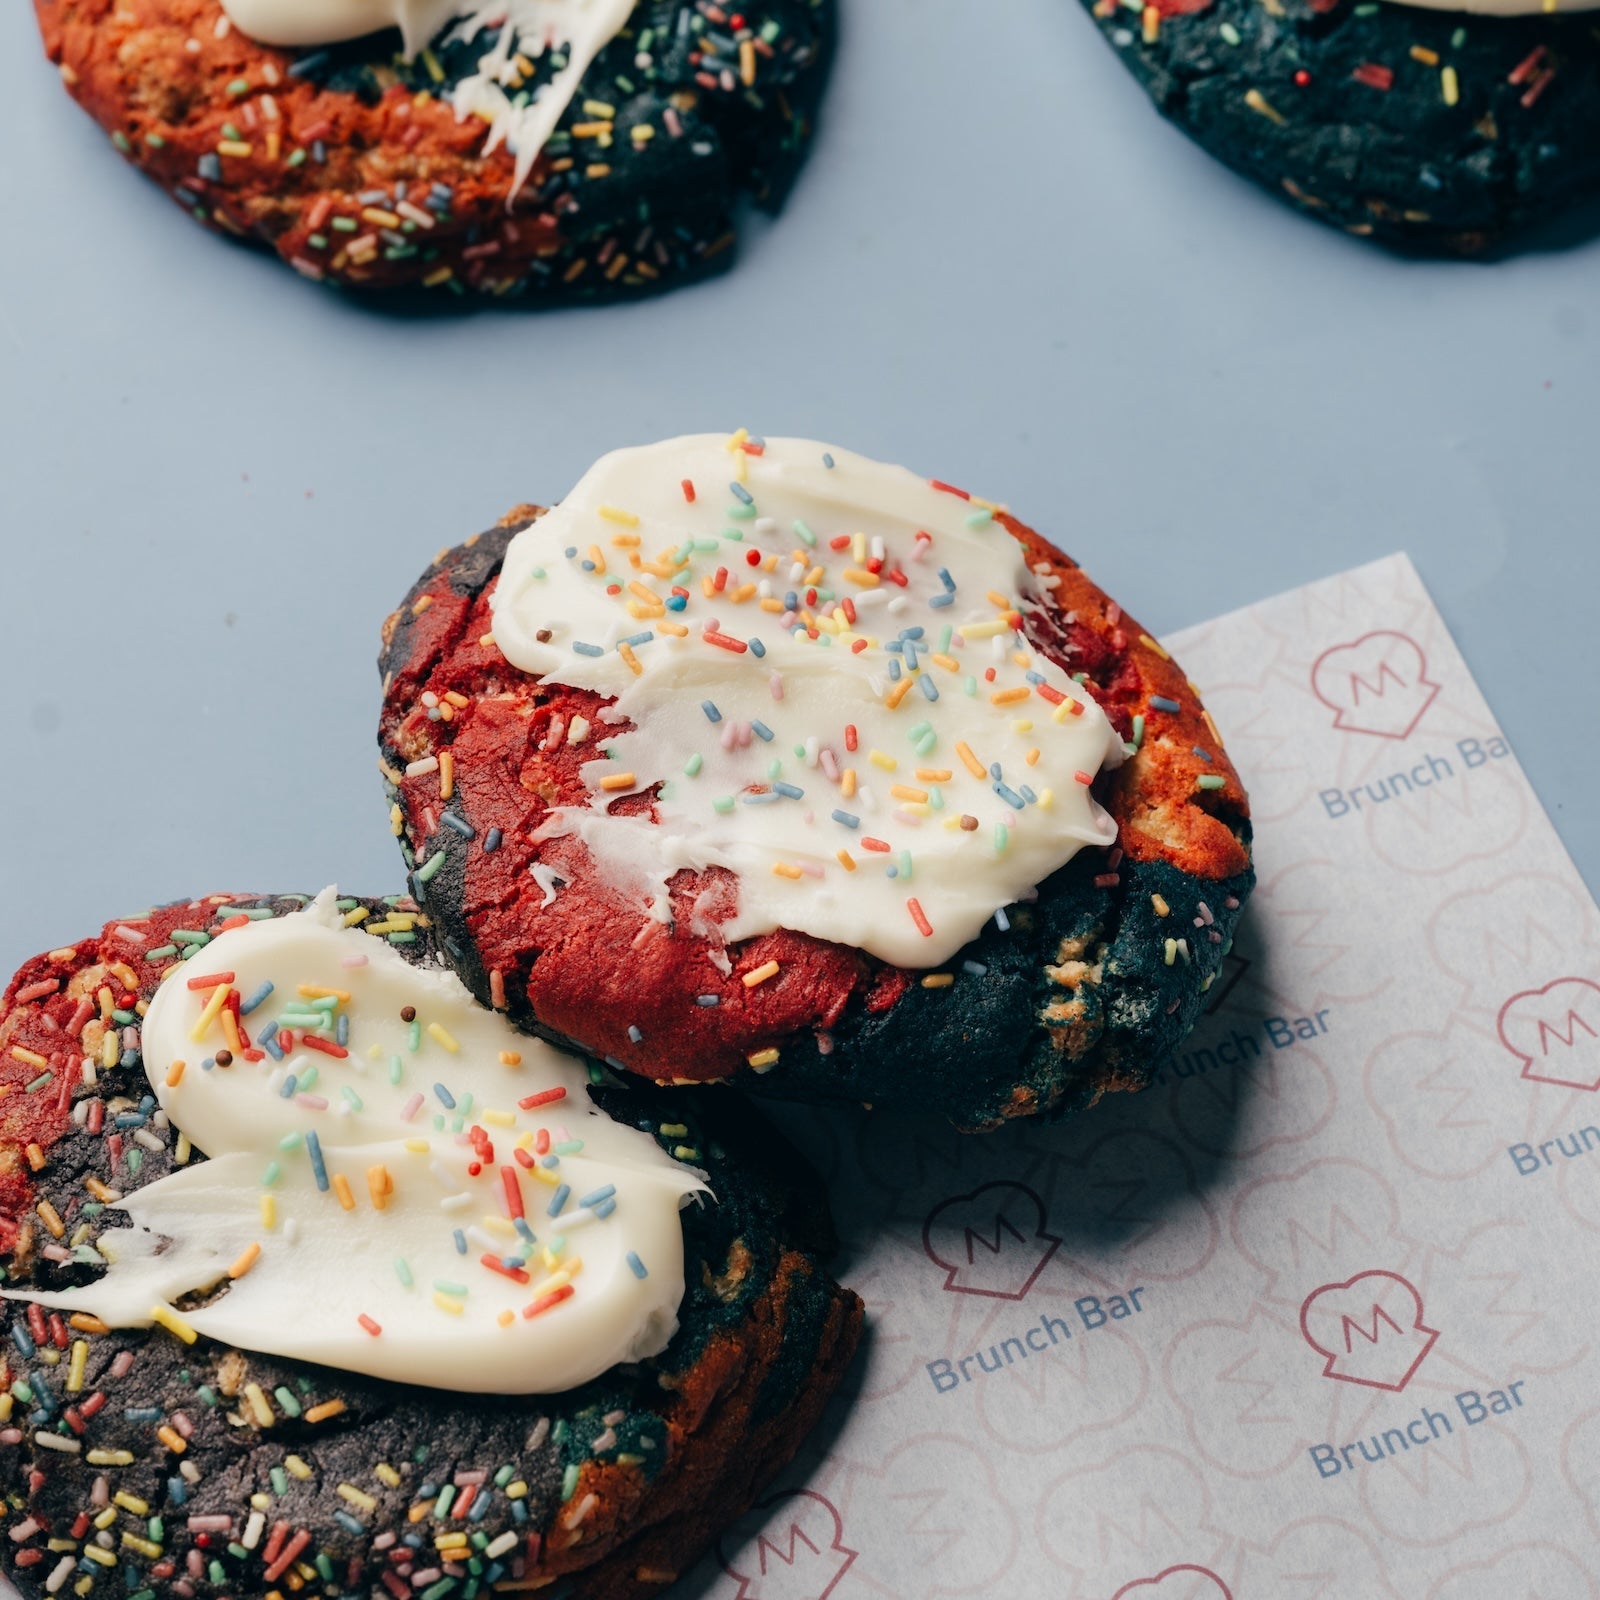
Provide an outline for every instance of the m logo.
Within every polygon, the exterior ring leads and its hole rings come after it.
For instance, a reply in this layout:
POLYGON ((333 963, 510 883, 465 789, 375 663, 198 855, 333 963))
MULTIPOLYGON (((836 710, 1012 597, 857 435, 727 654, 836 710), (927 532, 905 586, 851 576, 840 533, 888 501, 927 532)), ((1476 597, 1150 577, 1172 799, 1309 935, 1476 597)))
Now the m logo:
POLYGON ((1341 1283, 1326 1284, 1312 1291, 1301 1304, 1300 1325, 1305 1342, 1325 1359, 1323 1375, 1334 1380, 1398 1393, 1406 1387, 1440 1335, 1425 1324, 1422 1297, 1408 1280, 1392 1272, 1371 1269, 1341 1283))
POLYGON ((726 1574, 738 1583, 737 1600, 827 1600, 859 1553, 843 1544, 842 1520, 831 1502, 813 1490, 783 1491, 760 1502, 718 1541, 717 1558, 726 1574))
POLYGON ((1541 989, 1521 991, 1506 1001, 1498 1016, 1498 1032, 1503 1045, 1521 1062, 1523 1079, 1593 1092, 1600 1088, 1600 986, 1585 978, 1568 977, 1552 981, 1541 989))
POLYGON ((1440 685, 1427 677, 1427 662, 1421 648, 1408 635, 1382 629, 1324 651, 1313 664, 1310 683, 1317 698, 1335 713, 1335 728, 1401 740, 1409 736, 1440 691, 1440 685))
POLYGON ((1180 1564, 1165 1569, 1152 1577, 1133 1580, 1116 1591, 1111 1600, 1233 1600, 1232 1592, 1225 1582, 1207 1568, 1189 1564, 1180 1564))
POLYGON ((1062 1241, 1047 1231, 1045 1205, 1032 1189, 1014 1182, 999 1181, 944 1201, 927 1216, 923 1232, 924 1253, 946 1273, 944 1287, 947 1292, 1018 1301, 1025 1297, 1062 1241))

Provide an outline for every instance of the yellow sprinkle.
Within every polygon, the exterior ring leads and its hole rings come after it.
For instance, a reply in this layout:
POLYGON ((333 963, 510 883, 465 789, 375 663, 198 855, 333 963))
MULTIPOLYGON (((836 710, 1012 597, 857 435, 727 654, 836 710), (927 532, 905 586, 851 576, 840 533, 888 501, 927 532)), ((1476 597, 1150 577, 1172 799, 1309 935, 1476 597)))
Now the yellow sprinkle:
POLYGON ((635 786, 636 780, 635 775, 631 772, 616 774, 610 774, 602 778, 599 787, 605 791, 616 791, 629 789, 635 786))
POLYGON ((377 1510, 378 1500, 348 1483, 342 1483, 336 1487, 336 1493, 348 1503, 367 1513, 377 1510))
POLYGON ((206 1034, 225 1004, 229 991, 229 985, 220 983, 213 986, 210 997, 191 1031, 191 1039, 196 1042, 203 1040, 206 1034))
POLYGON ((124 1548, 130 1549, 150 1560, 158 1560, 162 1554, 162 1546, 148 1539, 124 1530, 121 1536, 121 1543, 124 1548))
POLYGON ((441 1025, 436 1022, 430 1022, 426 1028, 429 1036, 451 1053, 459 1053, 460 1046, 456 1039, 441 1025))
POLYGON ((304 1421, 314 1425, 343 1413, 347 1410, 346 1402, 340 1399, 335 1399, 310 1408, 305 1412, 304 1421))
POLYGON ((926 975, 921 980, 921 986, 928 989, 948 987, 952 985, 954 981, 953 974, 947 973, 935 973, 926 975))
POLYGON ((82 1554, 102 1567, 114 1567, 117 1563, 117 1557, 112 1551, 106 1550, 96 1545, 89 1545, 84 1548, 82 1554))
POLYGON ((49 1064, 46 1057, 23 1047, 14 1045, 11 1049, 12 1056, 25 1064, 41 1070, 46 1069, 49 1064))
POLYGON ((119 1491, 112 1496, 113 1504, 139 1517, 147 1517, 149 1513, 149 1503, 126 1491, 119 1491))
POLYGON ((869 587, 876 587, 880 585, 880 579, 878 575, 857 567, 850 567, 843 570, 843 578, 860 586, 869 587))
POLYGON ((186 1344, 194 1344, 198 1337, 197 1331, 173 1309, 163 1304, 157 1304, 151 1308, 150 1315, 153 1321, 167 1330, 186 1344))
POLYGON ((602 505, 597 512, 602 518, 625 527, 636 527, 640 525, 640 518, 634 514, 609 505, 602 505))
POLYGON ((971 775, 981 779, 987 777, 987 770, 979 760, 965 741, 958 741, 955 746, 957 754, 971 775))
POLYGON ((1421 64, 1433 67, 1439 63, 1440 58, 1437 52, 1422 46, 1412 46, 1409 52, 1412 58, 1421 64))
POLYGON ((749 1066, 758 1071, 768 1068, 774 1064, 779 1058, 779 1050, 775 1047, 768 1047, 750 1054, 747 1058, 749 1066))
POLYGON ((512 1326, 515 1319, 515 1314, 509 1310, 505 1310, 500 1313, 497 1319, 500 1326, 504 1328, 512 1326))
POLYGON ((312 1469, 298 1455, 290 1455, 285 1458, 284 1465, 290 1475, 300 1481, 308 1481, 312 1476, 312 1469))
POLYGON ((1000 619, 962 625, 956 630, 963 638, 972 639, 997 636, 1012 631, 1008 622, 1000 619))
POLYGON ((235 1280, 240 1279, 249 1273, 261 1256, 261 1246, 257 1243, 251 1243, 229 1268, 229 1278, 235 1280))
POLYGON ((464 1303, 436 1291, 433 1296, 433 1303, 440 1309, 453 1315, 459 1316, 464 1312, 464 1303))
POLYGON ((1164 897, 1157 893, 1151 893, 1151 902, 1157 916, 1163 918, 1170 914, 1170 908, 1164 897))
POLYGON ((220 140, 216 147, 217 153, 221 155, 240 158, 248 158, 252 152, 252 146, 248 141, 234 140, 220 140))
POLYGON ((379 1463, 373 1468, 374 1476, 388 1488, 398 1488, 402 1481, 400 1474, 390 1465, 386 1463, 379 1463))
POLYGON ((496 1109, 486 1109, 480 1113, 483 1121, 493 1126, 510 1127, 515 1126, 515 1118, 512 1114, 496 1109))
POLYGON ((116 1067, 120 1058, 119 1036, 114 1029, 108 1029, 103 1038, 100 1053, 100 1066, 108 1071, 116 1067))
POLYGON ((1063 700, 1052 712, 1052 720, 1057 723, 1064 722, 1068 716, 1081 714, 1082 708, 1081 703, 1069 697, 1063 700))
POLYGON ((1165 965, 1170 966, 1174 965, 1177 947, 1176 940, 1172 938, 1165 939, 1164 958, 1165 965))
POLYGON ((83 1389, 90 1346, 87 1341, 79 1340, 74 1342, 69 1363, 69 1369, 66 1386, 68 1392, 73 1394, 80 1393, 83 1389))
POLYGON ((277 1224, 277 1211, 275 1197, 269 1193, 263 1193, 260 1198, 260 1214, 263 1227, 267 1232, 275 1231, 277 1224))
POLYGON ((1441 70, 1441 90, 1444 103, 1448 106, 1457 105, 1459 98, 1459 82, 1456 68, 1452 65, 1446 65, 1441 70))
POLYGON ((1281 126, 1286 124, 1286 119, 1265 98, 1256 88, 1250 88, 1243 97, 1249 108, 1265 116, 1275 124, 1281 126))
POLYGON ((1140 633, 1140 642, 1155 653, 1162 659, 1166 660, 1170 659, 1169 653, 1155 640, 1146 633, 1140 633))
POLYGON ((689 631, 685 625, 661 618, 656 625, 659 631, 677 637, 686 637, 689 631))
POLYGON ((877 749, 869 751, 869 758, 873 764, 888 772, 897 769, 898 763, 896 759, 877 749))
POLYGON ((767 963, 743 975, 742 980, 745 988, 752 988, 766 981, 777 974, 781 968, 777 960, 769 960, 767 963))
POLYGON ((429 1153, 431 1147, 427 1139, 413 1138, 404 1142, 405 1147, 408 1152, 419 1154, 429 1153))
POLYGON ((355 1207, 355 1200, 348 1179, 342 1174, 335 1174, 332 1179, 332 1186, 342 1208, 347 1211, 352 1211, 355 1207))

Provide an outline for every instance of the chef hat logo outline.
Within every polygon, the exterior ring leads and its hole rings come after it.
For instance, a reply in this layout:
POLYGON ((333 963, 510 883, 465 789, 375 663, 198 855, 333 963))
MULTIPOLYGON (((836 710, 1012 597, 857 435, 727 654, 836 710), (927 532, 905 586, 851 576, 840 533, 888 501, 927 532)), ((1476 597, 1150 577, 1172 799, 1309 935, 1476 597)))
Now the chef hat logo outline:
POLYGON ((922 1238, 924 1253, 945 1272, 944 1291, 1019 1302, 1027 1295, 1063 1240, 1048 1231, 1045 1203, 1032 1187, 1010 1180, 998 1180, 944 1200, 926 1216, 922 1238), (960 1233, 960 1244, 951 1250, 955 1228, 940 1223, 948 1212, 956 1212, 960 1233), (966 1218, 960 1216, 961 1208, 969 1208, 966 1218), (944 1234, 936 1246, 935 1233, 944 1234))
POLYGON ((1173 1600, 1233 1600, 1232 1591, 1223 1579, 1208 1568, 1188 1563, 1180 1563, 1166 1568, 1150 1577, 1132 1580, 1114 1593, 1110 1600, 1168 1600, 1168 1595, 1173 1600), (1192 1584, 1181 1590, 1174 1583, 1165 1595, 1157 1593, 1169 1579, 1180 1578, 1184 1575, 1208 1581, 1205 1588, 1197 1590, 1192 1584))
POLYGON ((1441 1334, 1426 1324, 1422 1297, 1413 1284, 1399 1273, 1371 1268, 1343 1281, 1320 1285, 1306 1296, 1300 1310, 1300 1330, 1306 1343, 1325 1359, 1323 1377, 1395 1393, 1403 1392, 1441 1334), (1337 1330, 1329 1344, 1323 1342, 1311 1330, 1314 1315, 1320 1327, 1338 1317, 1337 1330))
POLYGON ((1541 988, 1522 990, 1508 998, 1497 1016, 1497 1033, 1503 1045, 1521 1064, 1522 1079, 1591 1092, 1600 1091, 1600 986, 1586 978, 1568 976, 1552 980, 1541 988))
POLYGON ((1420 645, 1408 635, 1392 630, 1373 630, 1352 641, 1329 647, 1319 655, 1311 667, 1311 686, 1317 699, 1335 713, 1334 726, 1342 731, 1357 732, 1398 740, 1408 739, 1441 690, 1441 685, 1428 677, 1427 659, 1420 645))
POLYGON ((715 1557, 726 1575, 739 1584, 735 1600, 827 1600, 860 1553, 844 1543, 842 1517, 830 1500, 813 1489, 783 1490, 756 1503, 741 1521, 719 1538, 715 1557), (758 1524, 754 1532, 729 1549, 729 1539, 750 1523, 758 1524))

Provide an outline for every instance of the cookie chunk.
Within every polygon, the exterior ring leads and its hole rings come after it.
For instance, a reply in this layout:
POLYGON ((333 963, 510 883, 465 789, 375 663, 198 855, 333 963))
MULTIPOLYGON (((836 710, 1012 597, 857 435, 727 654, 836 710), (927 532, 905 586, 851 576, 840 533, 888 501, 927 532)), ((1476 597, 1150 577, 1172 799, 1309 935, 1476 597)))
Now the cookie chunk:
POLYGON ((1474 254, 1560 212, 1600 186, 1600 45, 1592 12, 1558 16, 1530 4, 1523 15, 1496 15, 1375 0, 1158 0, 1139 9, 1105 0, 1083 0, 1100 31, 1163 112, 1211 154, 1310 214, 1354 234, 1433 253, 1474 254))
POLYGON ((315 48, 274 48, 247 37, 215 0, 35 0, 45 46, 69 91, 109 133, 118 150, 205 225, 270 248, 307 277, 369 290, 414 284, 447 293, 601 298, 641 293, 712 271, 730 259, 737 197, 777 210, 805 152, 832 44, 834 0, 759 0, 732 13, 708 0, 642 0, 573 86, 558 80, 562 52, 502 39, 496 20, 469 32, 455 15, 433 40, 407 57, 397 30, 315 48), (525 127, 521 165, 499 126, 485 121, 497 105, 510 120, 554 85, 565 107, 548 139, 525 127), (462 88, 490 81, 493 50, 503 47, 513 67, 493 78, 489 107, 462 88))
MULTIPOLYGON (((685 1570, 789 1458, 842 1377, 860 1332, 861 1303, 829 1279, 820 1263, 833 1239, 816 1180, 781 1140, 733 1098, 620 1088, 596 1068, 595 1103, 708 1174, 717 1202, 683 1212, 687 1289, 676 1334, 662 1354, 551 1397, 486 1396, 394 1384, 167 1332, 109 1329, 93 1317, 12 1300, 0 1302, 0 1500, 7 1513, 0 1568, 30 1600, 105 1572, 157 1598, 289 1593, 472 1596, 502 1585, 611 1600, 656 1594, 685 1570)), ((140 1021, 163 972, 244 916, 295 912, 303 898, 220 895, 113 922, 96 935, 33 959, 13 978, 0 1005, 0 1258, 7 1289, 52 1292, 83 1286, 104 1270, 97 1246, 119 1228, 118 1199, 204 1158, 159 1113, 140 1055, 140 1021)), ((346 901, 349 914, 418 963, 437 964, 427 917, 410 901, 346 901)))
MULTIPOLYGON (((662 786, 607 799, 596 748, 620 723, 611 697, 512 666, 496 639, 493 604, 509 546, 543 514, 530 506, 436 560, 384 626, 381 746, 394 827, 446 953, 473 992, 529 1030, 580 1045, 632 1074, 672 1082, 724 1079, 793 1098, 930 1106, 966 1128, 1087 1107, 1108 1090, 1140 1088, 1196 1019, 1253 882, 1246 794, 1195 691, 1168 655, 1068 558, 1008 513, 961 501, 963 516, 993 519, 996 563, 1020 547, 1040 599, 999 629, 1103 714, 1129 754, 1093 778, 1091 811, 1104 822, 1102 841, 1000 901, 976 933, 935 963, 894 958, 941 914, 908 852, 872 855, 889 821, 851 813, 826 749, 791 762, 788 779, 748 784, 740 805, 790 795, 793 851, 767 869, 679 868, 650 904, 606 865, 600 818, 663 820, 662 786), (782 924, 744 939, 728 939, 746 894, 822 894, 827 869, 838 905, 864 904, 868 872, 879 874, 889 926, 841 941, 782 924), (887 958, 864 948, 878 930, 892 937, 887 958)), ((1024 761, 996 777, 957 740, 886 775, 863 748, 837 759, 873 780, 923 833, 968 827, 974 883, 1015 853, 1038 810, 1004 808, 1052 800, 1024 761), (965 813, 981 801, 1016 830, 965 813)), ((1042 744, 1058 732, 1047 715, 1073 709, 1039 670, 1033 687, 1007 654, 1001 664, 1018 688, 983 667, 963 686, 963 665, 935 650, 929 691, 1011 703, 1042 744)), ((706 650, 684 695, 717 712, 716 678, 706 650)), ((719 625, 735 634, 783 620, 751 604, 736 627, 730 602, 719 625)), ((888 684, 911 735, 932 702, 888 684)), ((754 749, 787 757, 783 720, 795 703, 792 672, 788 699, 771 710, 778 741, 754 749)), ((705 582, 737 569, 738 554, 707 554, 705 582)), ((662 826, 661 859, 682 842, 662 826)), ((676 758, 699 773, 700 745, 676 758)), ((678 586, 698 599, 699 568, 678 586)), ((694 615, 663 610, 665 630, 694 615)))

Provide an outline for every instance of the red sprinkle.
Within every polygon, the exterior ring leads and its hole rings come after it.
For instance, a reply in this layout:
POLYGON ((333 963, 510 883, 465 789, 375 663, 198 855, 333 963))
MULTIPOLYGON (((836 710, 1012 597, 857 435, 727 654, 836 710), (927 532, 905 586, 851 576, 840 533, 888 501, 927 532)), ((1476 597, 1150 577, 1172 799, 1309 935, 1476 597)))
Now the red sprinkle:
POLYGON ((235 979, 235 973, 230 971, 213 975, 195 977, 187 980, 187 988, 192 991, 197 991, 213 988, 223 984, 232 984, 235 979))
POLYGON ((520 1284, 525 1285, 531 1281, 528 1273, 520 1268, 507 1268, 495 1257, 486 1253, 480 1259, 480 1264, 489 1270, 520 1284))
POLYGON ((1081 770, 1077 770, 1074 774, 1075 781, 1088 787, 1093 781, 1091 775, 1081 770))
POLYGON ((515 1166, 501 1168, 501 1175, 509 1218, 513 1221, 524 1218, 525 1214, 522 1194, 515 1166))
POLYGON ((964 500, 970 500, 971 496, 968 492, 942 481, 934 479, 929 482, 934 489, 959 497, 964 500))
POLYGON ((922 935, 926 937, 931 937, 933 932, 931 925, 928 921, 918 900, 914 897, 907 900, 907 907, 912 919, 922 935))
POLYGON ((567 1093, 566 1087, 555 1087, 520 1099, 518 1103, 521 1109, 528 1110, 563 1099, 567 1093))
POLYGON ((691 479, 686 478, 681 481, 681 487, 685 500, 689 503, 694 503, 696 499, 696 493, 694 485, 691 479))
POLYGON ((858 732, 854 724, 845 726, 845 742, 847 751, 855 752, 858 748, 858 732))
POLYGON ((1387 92, 1392 89, 1395 74, 1391 68, 1375 63, 1362 63, 1351 74, 1353 80, 1376 90, 1387 92))
POLYGON ((308 1032, 303 1034, 300 1041, 303 1046, 339 1059, 346 1059, 349 1054, 348 1050, 334 1042, 323 1039, 314 1034, 308 1032))
POLYGON ((893 848, 886 842, 871 836, 860 839, 861 848, 875 852, 890 853, 893 848))
POLYGON ((715 645, 734 653, 745 653, 748 647, 745 641, 733 638, 708 629, 701 634, 703 642, 715 645))
POLYGON ((1041 683, 1036 686, 1038 693, 1051 704, 1061 704, 1068 698, 1059 691, 1048 685, 1041 683))
POLYGON ((868 641, 864 639, 858 639, 852 643, 851 648, 852 653, 860 654, 868 647, 868 641))
POLYGON ((572 1284, 565 1284, 539 1297, 523 1308, 522 1317, 530 1320, 574 1295, 574 1290, 572 1284))
POLYGON ((357 1319, 360 1326, 370 1335, 374 1337, 381 1335, 382 1329, 380 1325, 368 1315, 362 1313, 357 1319))
POLYGON ((761 564, 763 558, 760 550, 752 548, 747 550, 745 558, 748 566, 757 567, 761 564))

